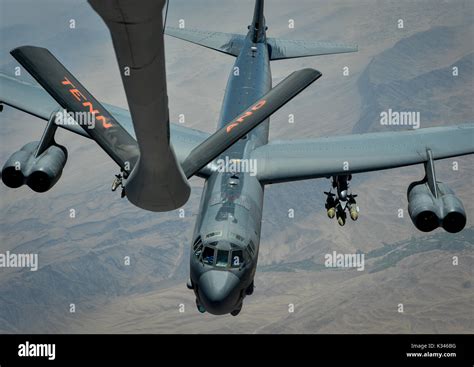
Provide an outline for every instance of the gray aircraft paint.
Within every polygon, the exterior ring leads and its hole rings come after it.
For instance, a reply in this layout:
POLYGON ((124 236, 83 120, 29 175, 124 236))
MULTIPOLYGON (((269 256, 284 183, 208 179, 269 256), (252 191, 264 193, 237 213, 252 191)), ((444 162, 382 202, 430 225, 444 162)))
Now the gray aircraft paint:
MULTIPOLYGON (((236 269, 216 270, 213 266, 205 265, 196 257, 191 247, 191 279, 199 303, 203 304, 207 311, 217 314, 224 314, 240 309, 247 289, 252 286, 257 264, 261 227, 264 187, 257 178, 249 173, 224 173, 214 172, 205 183, 193 237, 193 244, 200 235, 205 245, 217 241, 216 249, 229 250, 232 243, 248 255, 245 267, 236 269), (216 291, 206 295, 201 290, 203 280, 212 282, 220 288, 220 292, 216 291), (255 250, 252 256, 245 250, 251 241, 255 244, 255 250), (206 238, 207 235, 214 232, 221 233, 218 237, 206 238), (235 283, 234 276, 230 277, 227 272, 234 274, 240 281, 235 283), (239 235, 243 240, 236 239, 239 235), (209 281, 206 277, 213 277, 209 281)), ((266 44, 265 27, 263 12, 263 1, 257 1, 254 18, 240 53, 236 60, 229 77, 218 126, 219 128, 235 118, 243 110, 268 92, 272 86, 272 81, 268 48, 266 44), (255 30, 255 22, 260 23, 260 31, 255 30), (254 33, 256 31, 258 43, 252 41, 254 33), (239 72, 237 77, 234 72, 237 67, 239 72)), ((232 159, 249 159, 253 149, 268 143, 269 121, 266 120, 218 157, 224 160, 226 156, 232 159)))
MULTIPOLYGON (((313 138, 291 141, 277 141, 268 143, 268 119, 231 146, 217 158, 257 159, 258 163, 257 176, 240 172, 235 178, 229 173, 214 172, 212 163, 193 173, 206 179, 193 238, 193 246, 199 237, 206 243, 217 242, 218 249, 248 249, 251 242, 255 248, 245 266, 233 268, 215 268, 201 263, 191 253, 191 277, 199 306, 205 305, 208 311, 215 314, 239 313, 245 293, 251 293, 257 261, 260 235, 264 188, 266 184, 366 172, 423 163, 445 158, 474 153, 474 124, 459 125, 402 132, 385 132, 369 134, 313 138)), ((218 126, 220 129, 268 92, 272 86, 269 60, 356 51, 356 47, 333 43, 291 41, 266 39, 263 14, 263 1, 258 0, 256 4, 256 18, 261 26, 258 34, 254 37, 252 25, 247 37, 213 32, 174 30, 172 35, 224 53, 238 56, 234 67, 238 67, 239 76, 235 76, 233 68, 229 80, 218 126)), ((45 90, 0 73, 0 103, 11 106, 49 121, 51 115, 59 106, 45 90)), ((197 149, 210 139, 213 135, 170 123, 170 142, 176 153, 176 157, 182 168, 197 149)), ((123 109, 101 103, 135 140, 137 136, 133 130, 134 125, 130 113, 123 109)), ((76 125, 60 126, 83 136, 90 137, 88 131, 76 125)), ((446 194, 455 195, 446 187, 446 194)), ((13 153, 10 159, 22 152, 13 153)), ((34 146, 27 144, 28 150, 34 146)))

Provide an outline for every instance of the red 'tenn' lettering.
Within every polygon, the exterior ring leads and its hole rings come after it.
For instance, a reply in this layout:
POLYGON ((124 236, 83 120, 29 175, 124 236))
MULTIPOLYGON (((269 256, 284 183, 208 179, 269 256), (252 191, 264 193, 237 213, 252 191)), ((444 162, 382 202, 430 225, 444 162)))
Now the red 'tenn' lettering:
POLYGON ((65 77, 61 85, 70 86, 69 91, 77 101, 82 102, 83 107, 88 107, 90 113, 94 115, 97 120, 102 122, 102 125, 106 130, 114 125, 112 123, 108 123, 106 118, 100 114, 98 110, 94 108, 93 104, 85 97, 67 77, 65 77))

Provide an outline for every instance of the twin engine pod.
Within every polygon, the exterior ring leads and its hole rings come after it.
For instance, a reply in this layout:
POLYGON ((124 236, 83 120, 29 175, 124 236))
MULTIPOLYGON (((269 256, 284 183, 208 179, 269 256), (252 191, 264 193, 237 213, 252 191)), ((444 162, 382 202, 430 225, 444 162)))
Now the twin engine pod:
POLYGON ((61 176, 62 172, 67 160, 67 151, 65 147, 55 144, 50 146, 38 155, 37 153, 39 142, 30 142, 24 146, 18 151, 12 154, 3 167, 2 172, 2 180, 5 185, 11 188, 16 188, 20 187, 26 183, 31 189, 37 192, 45 192, 52 188, 57 182, 61 176))
POLYGON ((414 224, 420 231, 429 232, 441 226, 448 232, 452 233, 456 233, 462 230, 466 224, 466 214, 462 203, 452 190, 445 184, 440 182, 436 183, 437 197, 433 194, 427 182, 414 182, 409 186, 408 193, 408 209, 410 217, 414 224))

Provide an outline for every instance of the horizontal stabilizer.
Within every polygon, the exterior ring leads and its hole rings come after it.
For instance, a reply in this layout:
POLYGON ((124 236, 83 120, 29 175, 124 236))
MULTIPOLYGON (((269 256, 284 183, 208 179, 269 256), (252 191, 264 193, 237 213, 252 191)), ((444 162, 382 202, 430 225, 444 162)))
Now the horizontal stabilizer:
POLYGON ((286 40, 274 38, 268 38, 267 41, 269 48, 270 60, 279 60, 304 57, 335 54, 357 52, 358 50, 358 46, 349 44, 330 42, 303 41, 293 40, 286 40))
MULTIPOLYGON (((47 49, 31 46, 22 46, 11 51, 12 55, 56 101, 64 110, 78 116, 87 116, 84 121, 89 123, 79 124, 89 136, 96 141, 101 148, 123 169, 127 171, 131 169, 139 158, 139 152, 137 143, 133 138, 118 122, 81 84, 47 49)), ((64 123, 68 123, 67 119, 64 123)))
POLYGON ((166 27, 165 34, 208 48, 233 56, 238 56, 243 46, 245 40, 245 36, 236 34, 217 32, 211 32, 189 29, 185 29, 170 27, 166 27))
POLYGON ((237 141, 265 120, 316 80, 322 75, 319 71, 308 68, 294 72, 286 78, 255 103, 247 109, 234 120, 230 122, 216 132, 194 149, 185 160, 182 165, 183 170, 188 178, 192 176, 226 150, 237 141))

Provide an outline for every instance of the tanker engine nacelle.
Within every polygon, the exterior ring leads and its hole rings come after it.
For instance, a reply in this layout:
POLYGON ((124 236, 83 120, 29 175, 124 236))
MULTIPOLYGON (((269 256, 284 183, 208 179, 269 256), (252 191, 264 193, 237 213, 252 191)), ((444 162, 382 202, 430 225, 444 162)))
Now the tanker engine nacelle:
POLYGON ((466 221, 466 214, 462 203, 450 187, 441 182, 437 182, 435 191, 438 195, 434 195, 427 182, 415 182, 410 185, 408 191, 408 209, 410 217, 417 229, 424 232, 429 232, 441 226, 448 232, 452 233, 456 233, 460 231, 465 227, 466 221))
POLYGON ((45 149, 41 154, 37 154, 39 142, 30 142, 24 146, 18 151, 12 154, 3 167, 2 172, 2 180, 6 186, 13 188, 18 188, 26 183, 31 189, 37 192, 46 192, 54 186, 61 176, 62 172, 67 160, 67 152, 66 148, 57 144, 52 145, 45 149))

